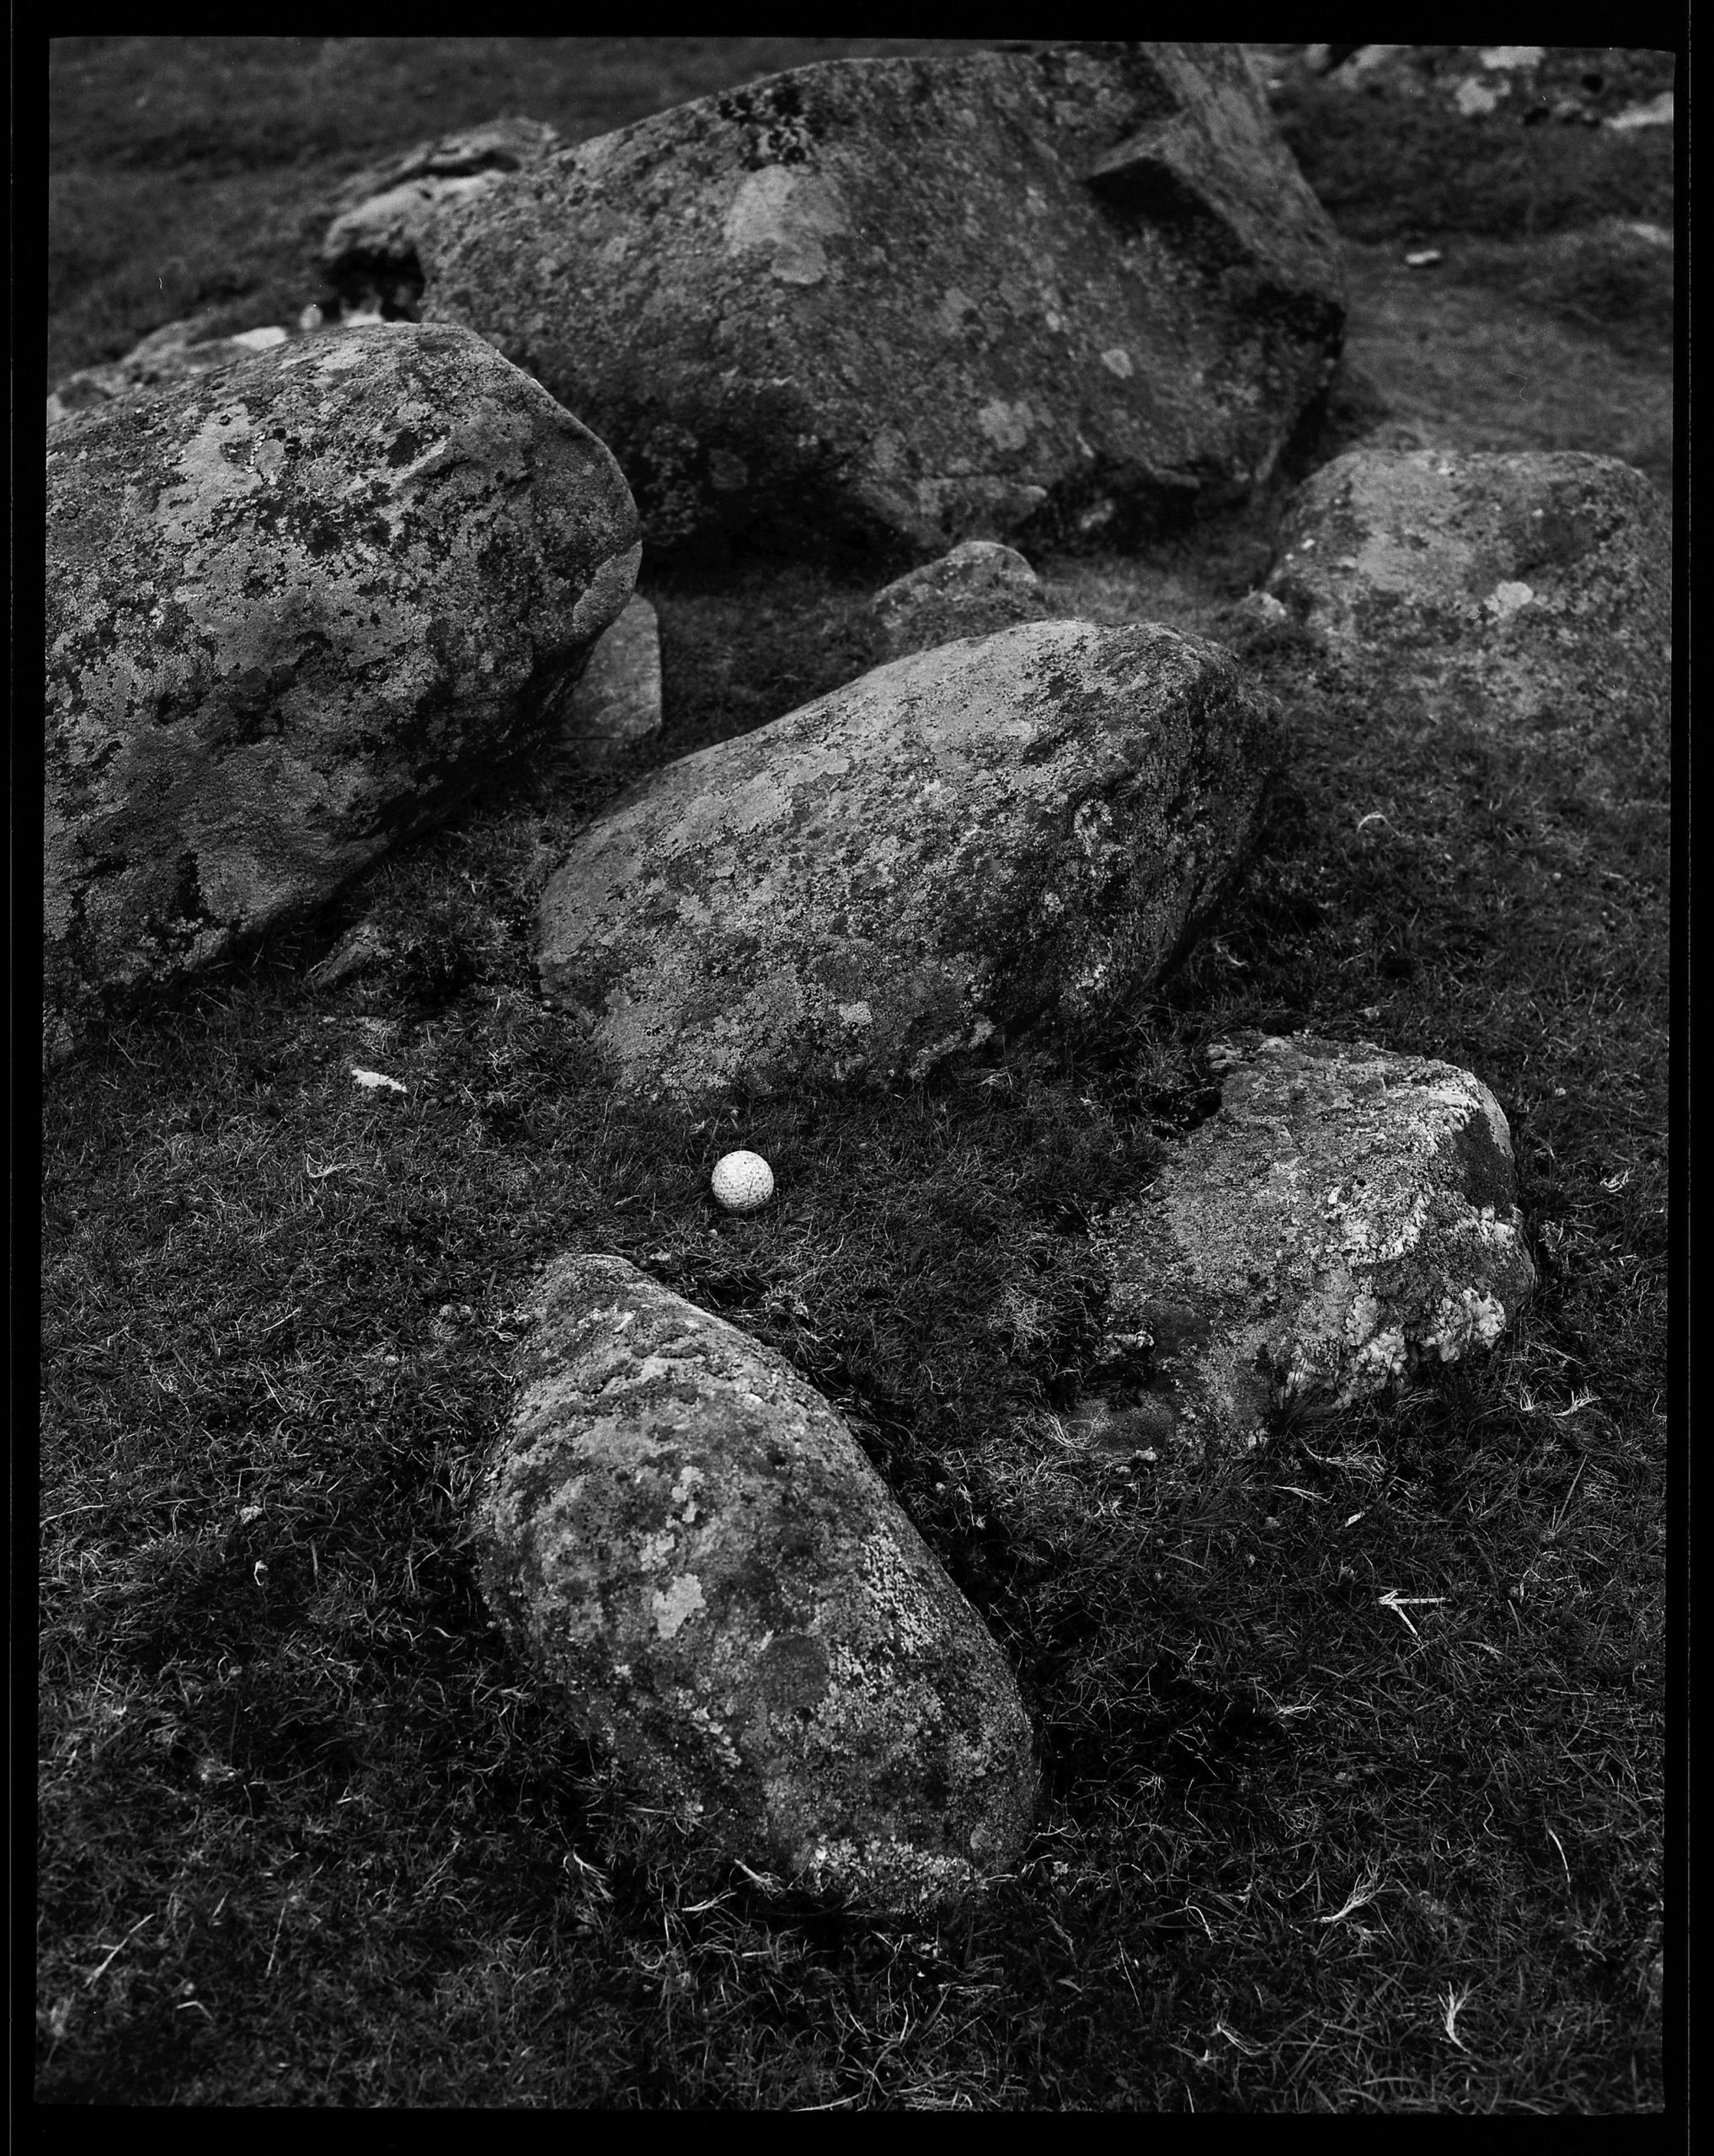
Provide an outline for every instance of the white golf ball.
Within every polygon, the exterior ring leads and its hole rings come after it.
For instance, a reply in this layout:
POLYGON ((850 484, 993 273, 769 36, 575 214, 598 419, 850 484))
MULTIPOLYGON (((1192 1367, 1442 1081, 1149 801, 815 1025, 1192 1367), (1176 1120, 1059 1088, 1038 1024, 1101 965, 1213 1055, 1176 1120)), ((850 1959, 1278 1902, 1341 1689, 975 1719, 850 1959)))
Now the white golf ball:
POLYGON ((774 1192, 774 1177, 767 1162, 759 1154, 740 1150, 721 1157, 712 1172, 712 1189, 718 1202, 730 1212, 750 1212, 766 1204, 774 1192))

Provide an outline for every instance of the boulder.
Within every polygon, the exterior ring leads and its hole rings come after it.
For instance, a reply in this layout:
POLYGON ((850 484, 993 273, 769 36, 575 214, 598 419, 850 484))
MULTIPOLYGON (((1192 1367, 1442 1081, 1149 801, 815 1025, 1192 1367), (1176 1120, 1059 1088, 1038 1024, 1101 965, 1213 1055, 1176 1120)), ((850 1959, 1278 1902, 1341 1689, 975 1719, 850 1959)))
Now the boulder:
POLYGON ((1577 452, 1479 454, 1357 449, 1316 472, 1298 493, 1282 531, 1282 552, 1266 584, 1338 663, 1394 702, 1407 696, 1431 727, 1456 718, 1543 752, 1564 779, 1625 798, 1663 799, 1668 779, 1671 697, 1671 507, 1647 478, 1619 460, 1577 452))
POLYGON ((521 1353, 521 1394, 479 1484, 474 1530, 484 1594, 510 1640, 589 1736, 603 1742, 645 1799, 692 1821, 712 1851, 820 1890, 842 1890, 905 1908, 953 1898, 1016 1859, 1028 1836, 1036 1788, 1029 1723, 1011 1668, 827 1401, 778 1355, 611 1256, 569 1256, 547 1268, 527 1307, 535 1324, 521 1353))
POLYGON ((887 658, 894 658, 958 638, 987 634, 1022 622, 1046 617, 1052 612, 1033 569, 1021 554, 996 542, 979 540, 964 542, 940 559, 910 572, 880 590, 873 603, 887 658))
POLYGON ((45 944, 51 1057, 67 1048, 83 1016, 169 985, 265 928, 312 911, 391 846, 441 821, 477 780, 552 729, 590 645, 630 597, 638 557, 634 508, 616 463, 590 432, 468 331, 399 325, 291 343, 211 379, 190 381, 69 420, 48 445, 45 944))
POLYGON ((582 764, 599 766, 658 733, 662 722, 661 665, 658 620, 654 606, 645 599, 633 597, 600 637, 569 702, 560 745, 582 764))
POLYGON ((1110 1301, 1088 1390, 1068 1423, 1109 1447, 1124 1443, 1155 1453, 1165 1472, 1189 1470, 1259 1443, 1283 1413, 1319 1417, 1384 1391, 1423 1364, 1444 1364, 1492 1344, 1532 1294, 1536 1280, 1518 1214, 1509 1129, 1494 1096, 1471 1073, 1450 1064, 1300 1034, 1289 1039, 1251 1034, 1218 1047, 1210 1059, 1223 1074, 1220 1111, 1192 1133, 1147 1191, 1093 1225, 1091 1240, 1110 1283, 1110 1301))
POLYGON ((1239 497, 1270 472, 1300 414, 1328 378, 1343 331, 1338 241, 1279 140, 1241 47, 1110 42, 1079 47, 821 62, 688 104, 548 157, 439 216, 421 243, 424 318, 465 322, 540 379, 612 446, 636 494, 650 549, 718 554, 735 542, 791 554, 846 547, 923 559, 968 536, 1113 543, 1192 504, 1239 497))
POLYGON ((1098 1026, 1156 981, 1209 917, 1252 850, 1281 744, 1270 703, 1224 648, 1146 622, 1106 630, 1087 622, 1055 620, 951 643, 890 663, 769 724, 653 771, 585 829, 542 893, 538 958, 545 996, 592 1028, 622 1087, 695 1102, 738 1085, 764 1093, 802 1079, 881 1086, 921 1079, 940 1061, 1014 1027, 1048 1022, 1072 1033, 1098 1026))
POLYGON ((444 209, 486 193, 502 175, 537 164, 560 143, 553 127, 521 117, 507 117, 416 145, 379 167, 355 174, 339 191, 317 258, 323 274, 341 296, 344 312, 413 313, 423 285, 418 250, 424 235, 444 209))

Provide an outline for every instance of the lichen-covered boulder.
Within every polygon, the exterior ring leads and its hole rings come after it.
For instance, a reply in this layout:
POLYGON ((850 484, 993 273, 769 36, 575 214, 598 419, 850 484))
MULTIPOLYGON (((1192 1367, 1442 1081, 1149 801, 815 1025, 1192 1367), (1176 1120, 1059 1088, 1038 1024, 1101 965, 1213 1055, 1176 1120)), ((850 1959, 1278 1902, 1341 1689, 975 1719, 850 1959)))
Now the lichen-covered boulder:
POLYGON ((1238 496, 1264 476, 1334 365, 1343 328, 1338 241, 1281 141, 1240 46, 1118 42, 1040 51, 823 62, 687 104, 551 157, 438 216, 422 242, 423 318, 466 322, 538 377, 612 446, 637 495, 650 550, 853 547, 920 559, 965 537, 1114 542, 1189 504, 1238 496))
POLYGON ((544 123, 512 115, 418 144, 379 166, 355 175, 342 186, 333 205, 335 212, 318 251, 323 275, 339 292, 345 307, 414 311, 423 286, 418 250, 424 236, 444 210, 486 192, 501 175, 537 164, 560 143, 557 131, 544 123))
POLYGON ((1384 1390, 1423 1364, 1445 1363, 1492 1344, 1532 1294, 1536 1276, 1522 1235, 1508 1123, 1492 1094, 1471 1073, 1450 1064, 1301 1035, 1289 1038, 1244 1036, 1213 1055, 1222 1072, 1220 1110, 1191 1134, 1148 1190, 1096 1225, 1092 1238, 1111 1284, 1111 1300, 1089 1390, 1071 1420, 1110 1446, 1121 1440, 1155 1453, 1167 1472, 1257 1443, 1282 1410, 1324 1415, 1384 1390))
POLYGON ((1429 727, 1456 719, 1539 750, 1558 776, 1622 799, 1663 799, 1669 755, 1672 576, 1670 505, 1646 476, 1618 460, 1578 452, 1460 453, 1356 450, 1316 472, 1297 494, 1282 534, 1282 552, 1267 585, 1343 668, 1399 706, 1405 698, 1429 727))
POLYGON ((1017 1857, 1029 1832, 1036 1788, 1029 1723, 1011 1669, 827 1401, 775 1353, 611 1256, 562 1257, 540 1278, 529 1307, 536 1322, 521 1353, 521 1394, 479 1486, 474 1526, 487 1600, 514 1644, 589 1735, 604 1742, 645 1798, 691 1820, 715 1854, 906 1908, 955 1898, 1017 1857))
POLYGON ((294 342, 224 373, 83 415, 52 430, 48 451, 45 862, 45 992, 50 1059, 65 1050, 83 1017, 172 984, 261 931, 309 912, 386 851, 444 819, 476 779, 551 729, 592 643, 630 597, 638 557, 634 508, 617 466, 595 435, 478 338, 453 327, 397 325, 294 342))
POLYGON ((874 595, 873 605, 887 657, 894 658, 958 638, 985 635, 1021 622, 1044 618, 1052 612, 1032 565, 1013 549, 990 541, 964 541, 937 561, 922 566, 891 582, 874 595))
POLYGON ((652 773, 580 832, 542 897, 538 961, 546 998, 586 1025, 612 1059, 619 1086, 693 1102, 738 1084, 766 1093, 800 1079, 884 1086, 921 1078, 943 1059, 1038 1021, 1076 1033, 1098 1025, 1159 978, 1208 919, 1252 851, 1282 744, 1270 702, 1224 648, 1145 622, 1108 629, 1056 620, 953 643, 893 662, 750 734, 711 746, 652 773))

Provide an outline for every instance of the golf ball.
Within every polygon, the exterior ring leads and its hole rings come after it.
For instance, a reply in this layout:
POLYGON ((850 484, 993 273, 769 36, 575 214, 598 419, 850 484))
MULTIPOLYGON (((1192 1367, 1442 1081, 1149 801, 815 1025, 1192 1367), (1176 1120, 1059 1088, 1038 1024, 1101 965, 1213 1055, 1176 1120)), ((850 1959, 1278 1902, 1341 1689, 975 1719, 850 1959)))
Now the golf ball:
POLYGON ((740 1150, 721 1157, 712 1171, 712 1189, 718 1202, 729 1211, 749 1213, 766 1204, 774 1192, 774 1177, 769 1165, 759 1154, 740 1150))

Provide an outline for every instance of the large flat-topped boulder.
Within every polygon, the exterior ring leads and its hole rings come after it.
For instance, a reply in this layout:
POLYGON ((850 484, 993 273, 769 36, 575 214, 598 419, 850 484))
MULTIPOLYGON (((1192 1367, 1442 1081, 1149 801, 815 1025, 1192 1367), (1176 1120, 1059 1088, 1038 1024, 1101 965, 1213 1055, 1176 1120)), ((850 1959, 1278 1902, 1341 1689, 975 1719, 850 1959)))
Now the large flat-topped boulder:
POLYGON ((894 661, 770 724, 655 771, 581 832, 542 898, 539 963, 545 995, 591 1027, 622 1086, 692 1101, 740 1085, 764 1093, 802 1078, 881 1086, 911 1081, 1003 1031, 1042 1021, 1076 1032, 1094 1027, 1158 979, 1210 915, 1254 848, 1269 779, 1283 753, 1270 702, 1225 649, 1148 623, 1106 630, 1084 622, 1055 620, 956 642, 894 661))
POLYGON ((48 454, 45 931, 49 1053, 63 1051, 84 1016, 168 985, 261 931, 312 910, 390 847, 443 819, 478 776, 551 728, 592 643, 631 597, 639 552, 634 509, 618 467, 595 435, 478 338, 454 326, 396 325, 291 343, 210 379, 186 381, 71 419, 52 431, 48 454))
POLYGON ((488 1463, 475 1516, 481 1577, 490 1606, 538 1678, 615 1756, 647 1801, 683 1812, 713 1854, 912 1911, 954 1899, 1017 1857, 1028 1834, 1036 1785, 1029 1723, 1011 1668, 828 1402, 775 1353, 610 1255, 562 1257, 537 1283, 516 1406, 488 1463))
POLYGON ((1113 42, 1042 51, 823 62, 680 107, 496 179, 477 200, 446 208, 421 237, 424 318, 466 322, 539 378, 610 442, 633 486, 651 548, 854 545, 922 558, 971 536, 1034 544, 1119 538, 1186 503, 1238 495, 1270 470, 1295 420, 1331 374, 1343 328, 1343 285, 1336 236, 1280 141, 1239 46, 1113 42))
POLYGON ((1430 725, 1454 719, 1529 744, 1564 782, 1625 799, 1664 799, 1668 777, 1671 701, 1672 578, 1670 504, 1646 476, 1620 460, 1580 452, 1460 453, 1353 449, 1312 475, 1295 497, 1268 587, 1343 667, 1396 701, 1404 691, 1430 725))

